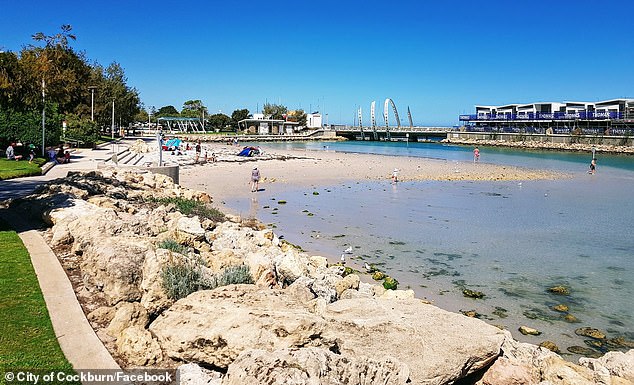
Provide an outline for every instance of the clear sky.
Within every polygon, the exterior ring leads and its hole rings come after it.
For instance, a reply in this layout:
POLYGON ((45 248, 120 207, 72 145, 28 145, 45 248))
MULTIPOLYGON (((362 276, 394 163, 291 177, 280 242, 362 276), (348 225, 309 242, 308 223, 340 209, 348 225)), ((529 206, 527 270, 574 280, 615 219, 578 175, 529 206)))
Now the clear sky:
POLYGON ((364 123, 369 123, 370 102, 377 100, 377 118, 382 116, 383 101, 388 97, 394 99, 403 122, 409 105, 416 125, 455 125, 461 113, 474 113, 474 105, 573 100, 591 101, 634 96, 634 1, 426 1, 371 0, 265 1, 172 1, 0 0, 0 49, 16 51, 30 42, 32 33, 57 34, 62 24, 71 24, 78 39, 71 45, 104 66, 116 61, 125 69, 129 84, 137 89, 145 106, 173 105, 180 110, 184 101, 200 98, 212 114, 221 111, 230 115, 236 108, 261 109, 264 102, 281 103, 292 109, 318 110, 329 115, 329 123, 352 123, 359 105, 363 108, 364 123))

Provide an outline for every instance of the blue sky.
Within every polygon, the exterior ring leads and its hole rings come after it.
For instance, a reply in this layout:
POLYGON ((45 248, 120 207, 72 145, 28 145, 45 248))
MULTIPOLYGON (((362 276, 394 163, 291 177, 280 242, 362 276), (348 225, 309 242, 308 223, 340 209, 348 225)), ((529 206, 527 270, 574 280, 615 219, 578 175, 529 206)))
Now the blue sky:
POLYGON ((145 106, 174 105, 178 110, 187 99, 201 99, 212 114, 219 111, 229 114, 236 108, 261 109, 265 101, 284 104, 291 109, 318 110, 329 115, 329 123, 352 123, 359 105, 363 108, 365 124, 369 122, 370 103, 376 99, 379 118, 385 98, 393 98, 403 121, 409 105, 416 125, 455 125, 461 113, 473 113, 475 104, 501 104, 532 101, 595 100, 634 96, 634 1, 624 1, 373 1, 197 1, 58 1, 0 0, 0 49, 16 51, 30 42, 32 33, 56 34, 62 24, 71 24, 78 39, 71 45, 102 65, 118 62, 125 69, 129 84, 137 89, 145 106))

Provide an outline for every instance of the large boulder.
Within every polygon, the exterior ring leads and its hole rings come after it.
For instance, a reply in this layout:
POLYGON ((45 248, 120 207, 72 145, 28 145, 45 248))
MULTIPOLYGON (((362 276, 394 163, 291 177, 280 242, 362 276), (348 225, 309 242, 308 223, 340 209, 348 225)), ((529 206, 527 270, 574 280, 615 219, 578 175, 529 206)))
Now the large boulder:
POLYGON ((334 342, 319 341, 326 324, 324 319, 313 314, 298 301, 281 290, 260 290, 253 285, 232 285, 213 290, 196 292, 178 301, 154 321, 149 328, 157 337, 164 351, 169 357, 182 361, 203 363, 226 369, 242 351, 256 348, 279 349, 304 346, 310 344, 334 346, 334 342))
POLYGON ((373 385, 395 385, 406 384, 409 377, 409 371, 406 365, 389 358, 378 360, 361 357, 349 357, 334 353, 322 348, 309 347, 309 348, 284 349, 271 352, 263 350, 249 350, 241 353, 235 361, 231 364, 222 385, 275 385, 298 384, 325 385, 338 384, 373 385))
POLYGON ((132 303, 128 302, 124 302, 119 304, 118 304, 116 312, 107 329, 108 334, 116 338, 120 335, 123 330, 131 326, 138 326, 145 328, 148 322, 148 314, 145 308, 137 302, 132 303))
POLYGON ((150 247, 148 240, 140 237, 111 237, 107 242, 98 242, 87 244, 83 244, 81 268, 84 284, 89 291, 102 291, 109 305, 114 305, 122 301, 134 302, 140 300, 142 296, 140 286, 142 279, 142 268, 145 254, 150 247))
POLYGON ((319 311, 284 290, 259 289, 252 285, 233 285, 213 290, 197 292, 177 302, 153 322, 149 328, 158 339, 165 353, 175 360, 197 362, 225 369, 243 352, 252 349, 273 350, 309 347, 317 347, 339 353, 344 357, 382 361, 388 356, 408 366, 413 383, 439 384, 450 383, 488 365, 499 353, 504 337, 502 331, 479 320, 448 312, 419 301, 405 300, 384 300, 377 298, 358 298, 338 301, 328 305, 321 299, 323 305, 319 311))
POLYGON ((588 368, 595 372, 595 377, 610 378, 610 376, 617 376, 634 384, 634 349, 630 349, 627 353, 615 351, 606 353, 605 355, 597 359, 583 357, 579 359, 580 366, 581 365, 588 368))
POLYGON ((129 363, 135 366, 141 366, 154 365, 163 361, 163 355, 159 344, 152 336, 150 332, 139 325, 135 325, 127 328, 122 331, 116 342, 117 350, 129 363))
POLYGON ((338 348, 341 354, 355 357, 364 356, 375 359, 380 359, 388 355, 408 365, 412 381, 416 383, 435 384, 447 384, 486 367, 499 355, 504 336, 501 330, 482 321, 446 311, 421 301, 403 300, 391 300, 369 297, 367 298, 343 299, 329 305, 324 316, 333 327, 329 327, 324 334, 326 340, 335 338, 339 341, 338 348))
POLYGON ((514 340, 509 332, 505 331, 505 339, 502 345, 502 354, 491 367, 489 367, 477 385, 537 384, 547 383, 553 385, 588 385, 595 384, 616 385, 633 384, 631 374, 634 370, 634 349, 626 354, 619 352, 611 352, 598 359, 580 358, 580 366, 564 360, 557 354, 545 348, 514 340))

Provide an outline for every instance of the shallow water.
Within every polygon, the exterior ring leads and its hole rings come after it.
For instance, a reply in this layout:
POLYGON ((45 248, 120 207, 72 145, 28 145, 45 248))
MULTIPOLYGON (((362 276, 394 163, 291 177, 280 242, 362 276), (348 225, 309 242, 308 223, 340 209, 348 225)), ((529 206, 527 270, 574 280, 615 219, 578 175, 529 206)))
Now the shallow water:
MULTIPOLYGON (((634 218, 634 157, 601 156, 597 175, 587 175, 588 154, 545 152, 482 148, 482 161, 572 172, 574 178, 554 181, 490 182, 444 182, 434 181, 404 182, 393 185, 388 182, 349 183, 344 185, 294 189, 273 184, 250 199, 227 200, 226 204, 244 214, 256 216, 265 223, 275 224, 277 233, 313 253, 337 257, 348 245, 354 248, 348 262, 360 269, 364 262, 375 263, 383 271, 399 280, 401 288, 413 288, 418 297, 432 299, 438 306, 452 311, 475 310, 490 323, 506 326, 519 340, 534 343, 549 340, 556 342, 563 351, 571 345, 586 346, 583 338, 575 335, 573 330, 584 325, 607 331, 609 337, 623 336, 633 340, 634 286, 631 273, 634 269, 634 239, 629 232, 634 218), (565 323, 562 314, 549 308, 564 303, 581 323, 565 323), (538 336, 523 336, 516 330, 521 324, 536 328, 544 334, 538 336), (480 291, 486 295, 484 299, 474 300, 462 296, 463 287, 480 291), (569 296, 550 294, 547 288, 563 284, 572 290, 569 296), (276 204, 277 200, 286 200, 288 204, 276 204)), ((397 143, 405 155, 468 161, 472 149, 464 147, 397 143)), ((341 150, 399 155, 399 147, 392 144, 311 143, 302 145, 316 149, 341 150)), ((285 147, 302 146, 297 144, 278 144, 285 147)))

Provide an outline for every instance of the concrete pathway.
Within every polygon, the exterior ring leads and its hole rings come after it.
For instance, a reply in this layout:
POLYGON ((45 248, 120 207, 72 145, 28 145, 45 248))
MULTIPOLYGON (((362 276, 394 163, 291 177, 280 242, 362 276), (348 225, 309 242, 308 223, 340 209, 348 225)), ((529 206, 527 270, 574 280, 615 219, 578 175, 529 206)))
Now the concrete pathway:
MULTIPOLYGON (((99 339, 89 323, 77 299, 69 279, 56 256, 45 241, 41 234, 34 226, 12 210, 2 209, 0 213, 0 217, 14 228, 29 252, 46 304, 55 333, 62 350, 74 369, 106 369, 121 370, 118 365, 99 339)), ((70 164, 53 166, 45 175, 0 181, 0 201, 25 196, 31 193, 40 185, 54 179, 65 177, 69 171, 86 170, 96 170, 98 163, 110 158, 114 151, 120 151, 117 145, 110 145, 95 149, 79 149, 73 152, 70 164)))
POLYGON ((99 339, 87 320, 77 299, 69 279, 56 256, 47 244, 38 230, 33 230, 31 224, 25 221, 15 213, 7 210, 0 210, 0 216, 14 227, 28 251, 40 285, 57 339, 64 354, 74 369, 121 369, 99 339))
POLYGON ((103 145, 96 149, 76 149, 71 156, 71 162, 68 164, 55 165, 44 175, 6 180, 0 181, 0 201, 25 196, 33 192, 37 186, 49 181, 66 176, 69 171, 83 171, 96 170, 98 164, 104 162, 112 157, 113 153, 121 151, 136 140, 136 139, 124 139, 121 144, 113 144, 103 145))

